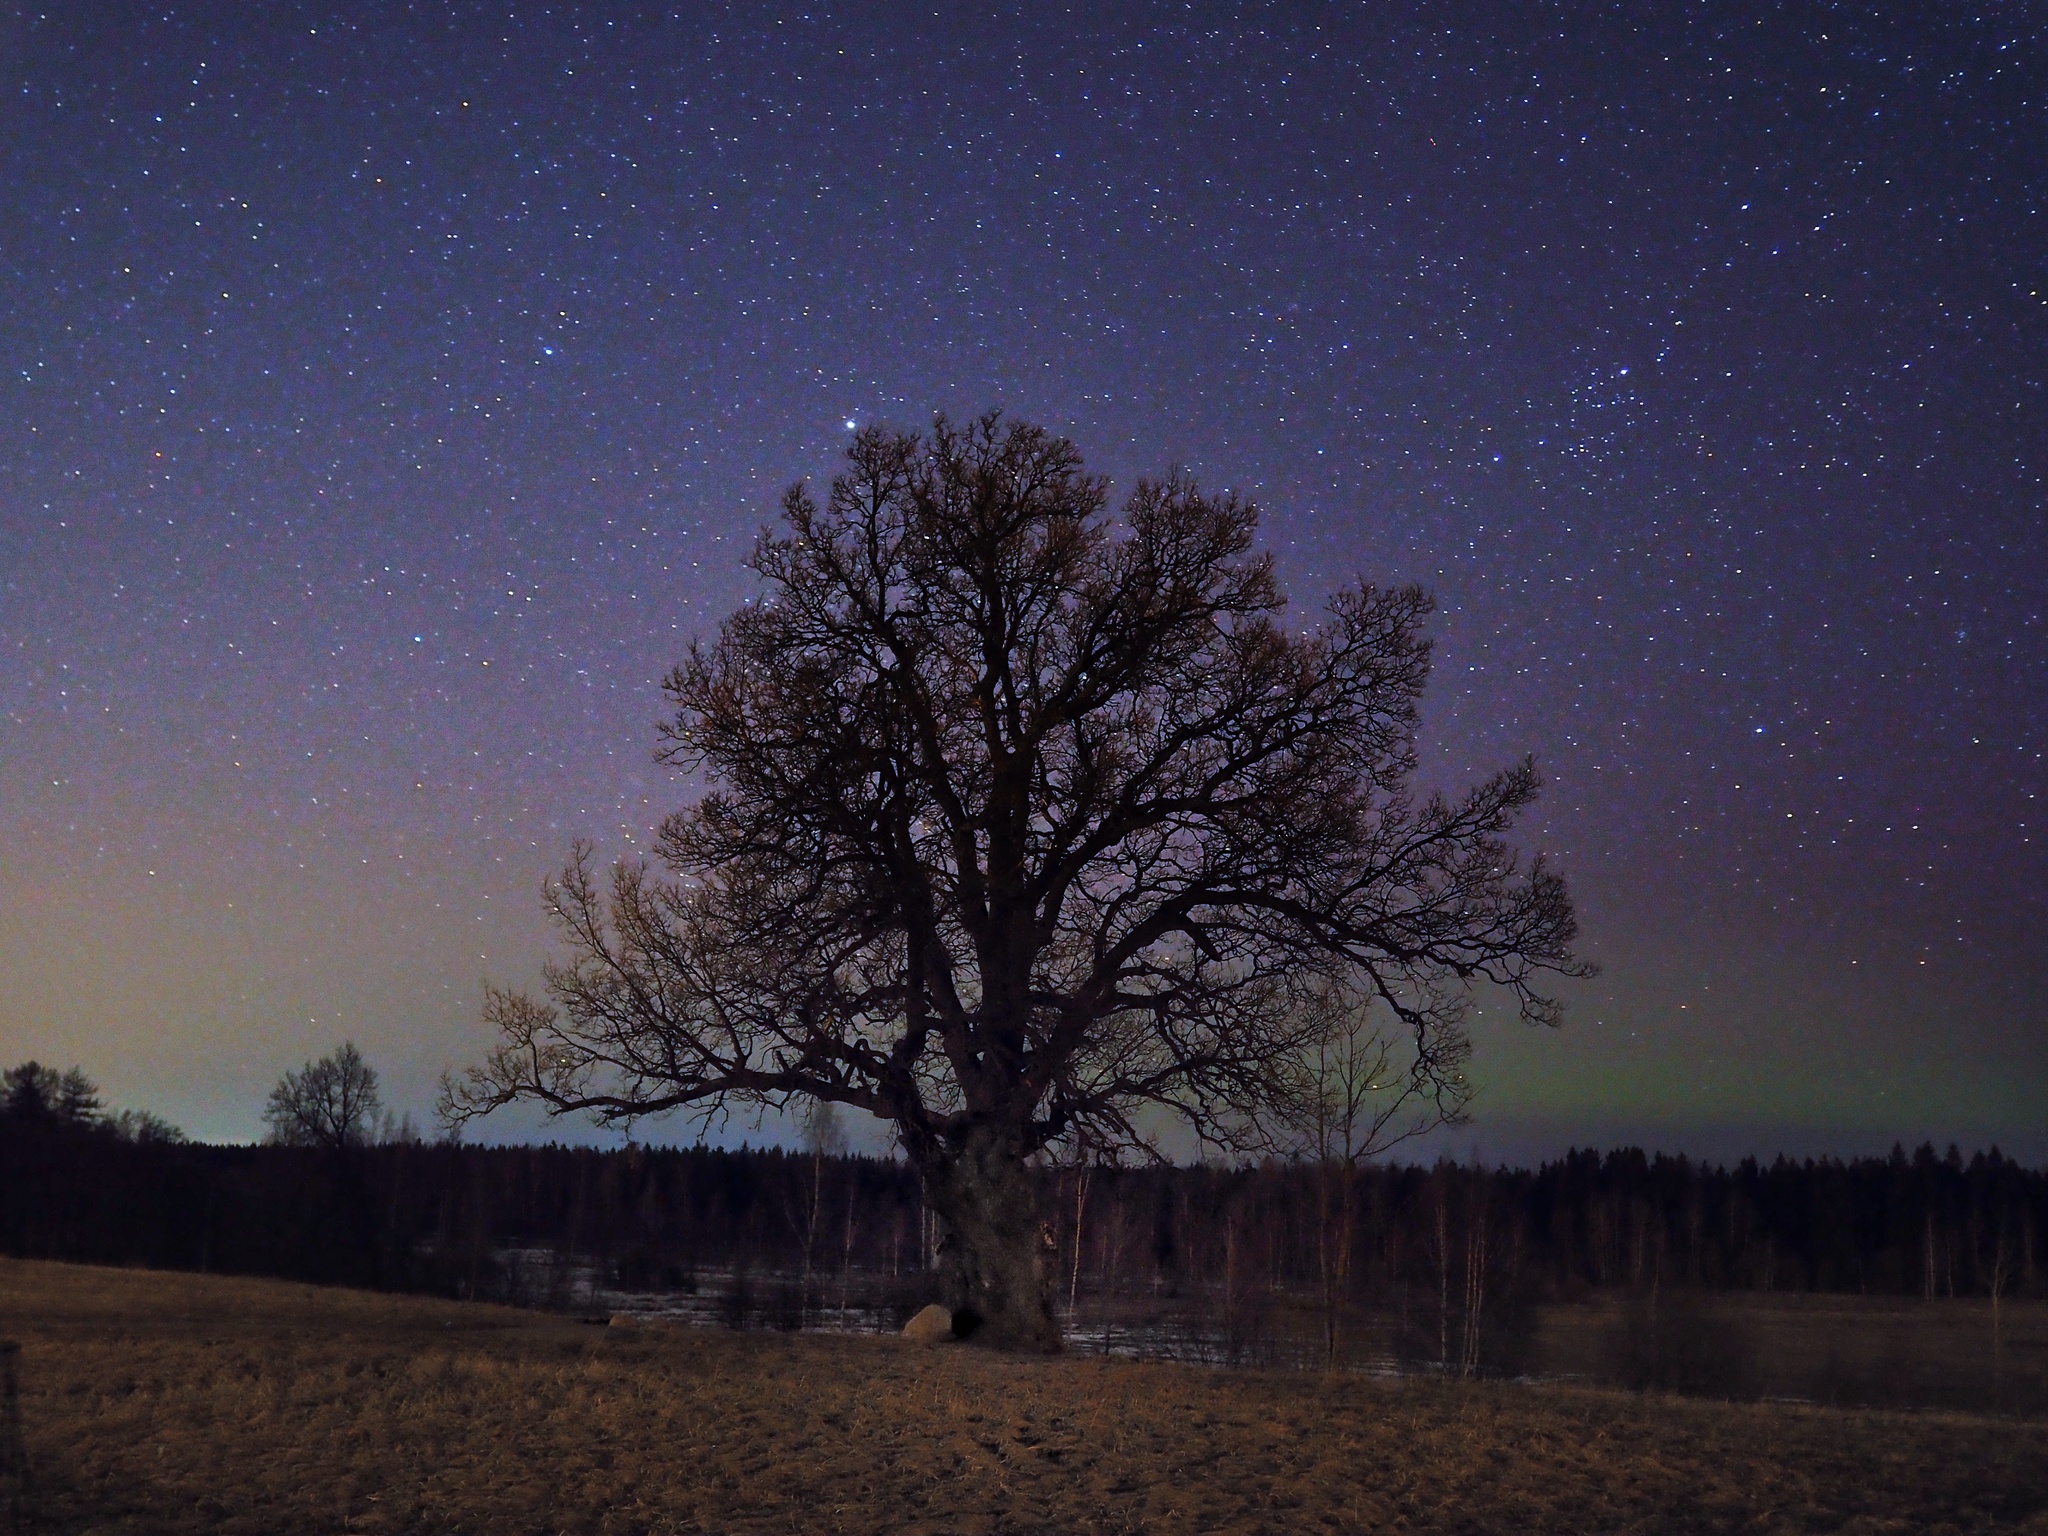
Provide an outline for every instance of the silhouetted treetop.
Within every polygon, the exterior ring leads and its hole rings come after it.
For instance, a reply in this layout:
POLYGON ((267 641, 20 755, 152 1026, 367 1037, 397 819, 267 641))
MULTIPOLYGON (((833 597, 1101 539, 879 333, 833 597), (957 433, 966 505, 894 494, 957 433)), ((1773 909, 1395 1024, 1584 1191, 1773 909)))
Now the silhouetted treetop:
POLYGON ((352 1043, 346 1043, 336 1051, 295 1071, 287 1071, 273 1090, 263 1112, 271 1140, 282 1145, 337 1149, 363 1145, 373 1140, 381 1104, 375 1074, 352 1043))
POLYGON ((7 1070, 0 1079, 0 1112, 23 1121, 43 1121, 81 1128, 99 1124, 105 1111, 98 1087, 77 1066, 63 1073, 32 1060, 7 1070))
POLYGON ((754 557, 766 591, 671 674, 662 759, 712 786, 664 824, 656 850, 675 880, 620 864, 603 891, 583 851, 549 895, 571 953, 546 971, 550 1002, 493 993, 502 1046, 447 1097, 456 1116, 524 1097, 609 1119, 805 1096, 854 1105, 894 1124, 947 1224, 958 1297, 1014 1338, 1044 1343, 1050 1314, 1017 1298, 1040 1284, 1021 1159, 1061 1141, 1138 1145, 1144 1105, 1168 1109, 1215 1143, 1249 1146, 1300 1105, 1302 1061, 1329 1011, 1301 1007, 1309 988, 1343 986, 1388 1009, 1407 1027, 1417 1081, 1449 1083, 1462 1062, 1467 988, 1484 980, 1511 991, 1527 1019, 1555 1021, 1541 973, 1575 974, 1573 913, 1561 879, 1510 851, 1503 834, 1538 790, 1532 763, 1513 766, 1455 799, 1414 794, 1416 708, 1428 671, 1424 592, 1359 583, 1336 594, 1316 628, 1288 624, 1252 506, 1177 476, 1140 483, 1112 522, 1104 487, 1064 439, 992 416, 919 435, 863 430, 822 506, 799 484, 754 557))

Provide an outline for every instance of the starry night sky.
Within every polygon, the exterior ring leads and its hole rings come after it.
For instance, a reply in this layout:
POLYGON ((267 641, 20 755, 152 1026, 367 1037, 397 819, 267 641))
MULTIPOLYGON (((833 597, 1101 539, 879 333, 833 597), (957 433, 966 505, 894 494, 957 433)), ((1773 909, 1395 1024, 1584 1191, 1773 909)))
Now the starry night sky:
POLYGON ((121 6, 0 12, 0 1058, 84 1065, 117 1104, 150 1107, 205 1137, 250 1137, 277 1073, 352 1037, 422 1119, 437 1072, 480 1053, 479 982, 531 979, 548 938, 537 891, 579 835, 626 855, 692 790, 652 763, 660 674, 751 590, 746 549, 793 478, 829 474, 853 424, 1000 408, 1065 431, 1120 487, 1175 464, 1259 501, 1290 592, 1305 611, 1351 572, 1428 582, 1441 602, 1425 761, 1449 785, 1534 750, 1552 783, 1524 842, 1554 850, 1574 882, 1599 979, 1573 987, 1567 1027, 1537 1034, 1481 1011, 1478 1120, 1454 1145, 1512 1157, 1618 1138, 1707 1152, 1860 1151, 1930 1136, 2048 1156, 2048 770, 2048 129, 2039 10, 1893 6, 1890 20, 1821 6, 901 7, 121 6))

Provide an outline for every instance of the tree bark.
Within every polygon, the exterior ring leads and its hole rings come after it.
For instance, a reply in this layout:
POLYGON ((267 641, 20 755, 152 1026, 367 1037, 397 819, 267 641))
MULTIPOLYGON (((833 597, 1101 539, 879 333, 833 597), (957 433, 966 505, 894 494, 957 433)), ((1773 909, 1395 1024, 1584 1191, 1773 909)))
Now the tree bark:
POLYGON ((943 1301, 954 1311, 956 1332, 1009 1350, 1054 1353, 1061 1349, 1061 1336, 1054 1312, 1034 1190, 1015 1135, 999 1124, 976 1122, 960 1138, 930 1150, 925 1170, 927 1197, 942 1221, 939 1256, 943 1301))

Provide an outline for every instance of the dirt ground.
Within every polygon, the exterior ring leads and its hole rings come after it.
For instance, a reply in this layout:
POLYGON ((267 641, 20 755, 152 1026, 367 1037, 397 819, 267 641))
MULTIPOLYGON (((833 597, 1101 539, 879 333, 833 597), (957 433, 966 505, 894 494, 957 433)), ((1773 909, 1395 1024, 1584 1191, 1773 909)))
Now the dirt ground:
POLYGON ((892 1340, 593 1327, 553 1316, 272 1282, 0 1261, 0 1336, 22 1342, 20 1417, 30 1464, 22 1528, 70 1532, 1806 1532, 2048 1531, 2048 1424, 1980 1417, 1703 1402, 1571 1388, 1344 1379, 1081 1359, 1020 1362, 959 1345, 915 1346, 892 1340))

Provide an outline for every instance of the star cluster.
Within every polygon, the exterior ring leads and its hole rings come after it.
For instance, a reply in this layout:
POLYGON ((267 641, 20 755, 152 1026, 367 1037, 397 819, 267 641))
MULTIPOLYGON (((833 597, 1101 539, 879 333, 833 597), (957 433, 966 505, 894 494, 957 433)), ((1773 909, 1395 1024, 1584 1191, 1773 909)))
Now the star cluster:
POLYGON ((276 1072, 352 1036, 417 1108, 439 1068, 478 1052, 477 982, 529 978, 546 943, 536 889, 578 836, 628 856, 689 790, 652 764, 659 675, 752 590, 743 560, 782 486, 830 470, 851 425, 1001 408, 1064 430, 1120 487, 1175 464, 1253 496, 1303 610, 1350 573, 1427 582, 1441 601, 1427 773, 1449 786, 1532 750, 1552 781, 1531 841, 1573 878, 1601 978, 1575 990, 1563 1033, 1524 1035, 1481 1009, 1479 1138, 1506 1152, 1623 1135, 1702 1150, 1855 1149, 1930 1134, 2047 1152, 2048 942, 2041 794, 2048 741, 2048 233, 2043 31, 2023 8, 1860 15, 1817 4, 1615 10, 1595 6, 593 7, 487 5, 57 7, 0 17, 0 873, 0 1055, 80 1062, 114 1092, 214 1135, 248 1135, 276 1072))

